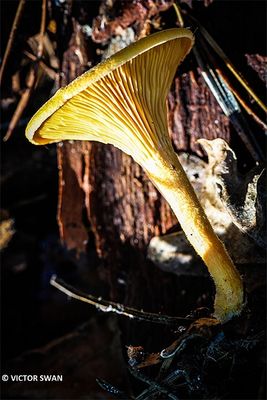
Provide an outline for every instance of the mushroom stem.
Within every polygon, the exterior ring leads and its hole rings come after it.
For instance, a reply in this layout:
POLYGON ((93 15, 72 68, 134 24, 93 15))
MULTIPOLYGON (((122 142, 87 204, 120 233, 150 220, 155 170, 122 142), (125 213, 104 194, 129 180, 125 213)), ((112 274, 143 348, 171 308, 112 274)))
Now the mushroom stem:
POLYGON ((148 164, 146 162, 146 171, 148 176, 170 205, 188 239, 196 251, 204 261, 214 281, 216 287, 216 291, 214 309, 214 314, 220 321, 225 322, 242 311, 244 297, 242 280, 223 244, 218 238, 213 229, 182 167, 174 150, 172 155, 169 151, 168 157, 159 156, 148 164))

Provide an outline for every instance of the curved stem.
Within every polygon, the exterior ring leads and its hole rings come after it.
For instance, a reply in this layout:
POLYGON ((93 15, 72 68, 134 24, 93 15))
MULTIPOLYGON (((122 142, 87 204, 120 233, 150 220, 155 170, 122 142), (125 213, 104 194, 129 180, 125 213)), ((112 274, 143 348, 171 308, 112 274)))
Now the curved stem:
POLYGON ((214 315, 223 322, 227 321, 233 316, 238 314, 242 311, 244 297, 242 280, 223 244, 218 238, 213 229, 178 159, 174 152, 164 159, 160 157, 152 163, 146 169, 148 175, 158 189, 168 202, 177 217, 180 224, 189 241, 205 263, 215 283, 216 288, 216 292, 214 308, 214 315), (171 162, 167 163, 168 158, 171 162))

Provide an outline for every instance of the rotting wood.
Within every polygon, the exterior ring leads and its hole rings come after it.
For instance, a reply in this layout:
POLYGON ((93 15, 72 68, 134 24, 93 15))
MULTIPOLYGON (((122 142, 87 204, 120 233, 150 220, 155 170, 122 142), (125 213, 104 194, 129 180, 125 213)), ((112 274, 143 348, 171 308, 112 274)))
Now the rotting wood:
POLYGON ((104 43, 109 41, 113 35, 118 35, 122 31, 131 26, 135 27, 137 38, 149 34, 150 27, 149 26, 151 22, 159 17, 159 13, 168 10, 173 4, 175 0, 165 0, 161 2, 148 0, 140 0, 142 1, 130 2, 107 2, 103 1, 99 11, 99 15, 94 19, 92 37, 95 42, 100 43, 104 43), (117 6, 121 3, 119 7, 117 6))
MULTIPOLYGON (((59 181, 58 221, 61 239, 66 244, 69 249, 75 249, 79 252, 81 251, 85 252, 88 239, 86 208, 88 210, 88 191, 86 187, 88 180, 89 153, 91 148, 91 143, 77 141, 76 143, 65 142, 59 145, 57 149, 58 155, 59 181)), ((89 60, 83 35, 79 24, 75 20, 73 23, 73 32, 68 49, 64 52, 62 65, 63 75, 61 85, 64 86, 84 71, 89 60)))
POLYGON ((267 87, 267 57, 257 54, 245 54, 246 57, 248 65, 257 73, 259 77, 265 84, 267 87))
POLYGON ((174 146, 177 151, 190 151, 200 156, 203 156, 203 152, 197 141, 199 138, 214 139, 220 137, 229 142, 230 136, 229 120, 222 112, 216 100, 205 84, 203 79, 197 69, 183 74, 180 77, 179 70, 176 77, 171 91, 168 98, 169 106, 169 128, 172 135, 174 146))

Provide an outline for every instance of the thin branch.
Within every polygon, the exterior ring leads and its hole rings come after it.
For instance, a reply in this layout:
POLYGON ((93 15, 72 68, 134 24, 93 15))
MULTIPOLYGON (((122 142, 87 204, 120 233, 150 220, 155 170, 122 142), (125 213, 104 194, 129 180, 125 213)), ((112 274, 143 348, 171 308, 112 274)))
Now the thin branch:
MULTIPOLYGON (((43 70, 52 80, 56 80, 57 76, 57 73, 50 67, 41 60, 39 60, 39 65, 43 70)), ((32 61, 36 62, 38 58, 33 54, 27 51, 24 51, 24 54, 32 61)))
POLYGON ((179 26, 183 28, 184 26, 184 22, 181 12, 179 5, 175 3, 173 3, 173 6, 177 17, 177 21, 179 25, 179 26))
POLYGON ((22 94, 18 104, 10 122, 8 128, 7 132, 3 139, 3 141, 7 141, 9 139, 13 132, 22 114, 28 103, 33 89, 36 81, 36 72, 34 68, 32 67, 29 73, 27 81, 27 87, 22 94))
MULTIPOLYGON (((259 161, 259 160, 264 158, 262 152, 254 138, 251 134, 250 134, 252 141, 253 139, 254 147, 251 142, 245 133, 243 126, 243 122, 242 114, 240 108, 233 95, 231 91, 227 86, 226 82, 223 81, 221 77, 218 77, 215 70, 206 62, 206 58, 204 62, 199 50, 196 46, 193 51, 200 69, 202 75, 207 85, 213 94, 224 113, 230 120, 238 134, 252 156, 255 161, 259 161), (256 152, 255 147, 257 150, 256 152)), ((247 127, 246 131, 250 133, 247 127)))
POLYGON ((105 391, 108 392, 113 395, 117 398, 124 400, 123 399, 135 400, 135 398, 125 393, 119 389, 112 385, 108 382, 101 378, 96 378, 96 381, 101 388, 105 391))
MULTIPOLYGON (((185 381, 179 384, 179 385, 175 382, 180 378, 184 378, 185 374, 183 370, 177 369, 169 374, 166 378, 159 382, 163 384, 163 385, 170 386, 174 384, 174 382, 177 389, 178 385, 180 387, 187 385, 185 381)), ((139 395, 136 398, 136 400, 147 400, 152 398, 152 396, 157 394, 158 390, 152 383, 149 388, 145 390, 139 395)))
POLYGON ((4 55, 2 64, 0 70, 0 85, 2 82, 2 80, 4 72, 7 62, 13 43, 19 24, 20 20, 22 16, 26 0, 20 0, 16 13, 12 26, 7 45, 4 55))
POLYGON ((217 68, 217 64, 207 44, 206 39, 203 35, 200 35, 199 40, 199 52, 196 46, 193 50, 202 69, 207 72, 205 74, 208 79, 207 83, 215 96, 225 114, 228 116, 235 129, 251 154, 255 161, 264 160, 265 156, 254 135, 249 128, 239 105, 232 91, 227 82, 222 75, 218 74, 217 68), (203 57, 201 56, 201 52, 203 53, 203 57))
POLYGON ((47 0, 42 0, 42 9, 41 20, 40 29, 39 40, 38 45, 37 58, 41 59, 43 55, 44 43, 44 38, 46 26, 46 16, 47 4, 47 0))
POLYGON ((122 315, 127 317, 154 323, 176 326, 179 324, 184 323, 188 324, 192 323, 193 319, 189 318, 175 317, 170 316, 144 312, 130 307, 125 306, 121 304, 110 301, 103 300, 102 298, 98 298, 89 294, 85 294, 74 288, 55 276, 51 277, 50 284, 68 296, 75 299, 92 305, 101 311, 106 312, 110 312, 122 315))
MULTIPOLYGON (((150 389, 152 389, 152 394, 156 392, 163 393, 169 397, 167 398, 174 400, 178 400, 178 397, 173 393, 171 391, 168 387, 169 386, 165 386, 166 382, 157 382, 154 380, 148 377, 135 368, 129 368, 130 373, 136 378, 149 385, 150 389)), ((148 399, 152 397, 144 397, 148 399)), ((137 398, 140 399, 139 395, 137 398)))
POLYGON ((265 132, 266 134, 267 130, 267 126, 256 114, 242 98, 234 88, 225 75, 220 69, 216 68, 216 71, 221 78, 226 81, 229 87, 234 95, 245 110, 260 126, 265 132))
POLYGON ((11 136, 28 103, 32 93, 36 85, 38 77, 38 73, 39 61, 43 54, 43 45, 45 29, 46 13, 46 1, 48 0, 43 0, 42 5, 42 13, 41 18, 39 39, 38 48, 37 62, 32 66, 29 72, 27 79, 27 87, 24 91, 20 99, 16 109, 13 115, 6 134, 3 139, 3 141, 7 141, 11 136))
POLYGON ((197 19, 188 14, 188 18, 192 20, 193 22, 197 24, 200 31, 205 38, 206 40, 216 53, 223 61, 227 67, 232 73, 235 77, 250 95, 257 103, 263 110, 266 114, 267 112, 267 108, 265 105, 259 98, 244 79, 241 74, 235 67, 228 57, 217 43, 204 27, 201 25, 197 19))
MULTIPOLYGON (((216 71, 220 78, 225 81, 234 95, 238 101, 249 115, 257 122, 264 131, 267 131, 267 126, 256 114, 248 105, 242 98, 230 83, 226 76, 225 75, 221 70, 216 67, 216 71)), ((175 10, 178 22, 181 27, 184 27, 184 21, 179 5, 175 4, 174 2, 173 6, 175 10)), ((210 39, 214 41, 210 36, 210 39)), ((220 48, 218 49, 222 52, 220 48)), ((203 36, 205 37, 203 33, 202 31, 203 36)), ((209 35, 207 31, 206 33, 209 35)))

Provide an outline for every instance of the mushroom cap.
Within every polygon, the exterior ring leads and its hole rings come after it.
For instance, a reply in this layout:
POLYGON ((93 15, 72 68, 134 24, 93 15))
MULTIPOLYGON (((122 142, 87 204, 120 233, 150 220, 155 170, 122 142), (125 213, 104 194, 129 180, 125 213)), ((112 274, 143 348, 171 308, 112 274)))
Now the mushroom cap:
POLYGON ((120 51, 83 74, 73 81, 67 86, 58 90, 55 95, 42 106, 31 119, 26 128, 26 137, 34 144, 45 144, 67 140, 93 140, 112 144, 134 157, 137 155, 137 162, 142 163, 138 156, 138 149, 141 142, 148 149, 160 147, 165 143, 158 143, 158 138, 163 130, 167 132, 166 98, 177 67, 190 50, 194 42, 194 36, 190 30, 174 28, 159 32, 143 38, 120 51), (135 152, 132 147, 137 147, 135 152))

